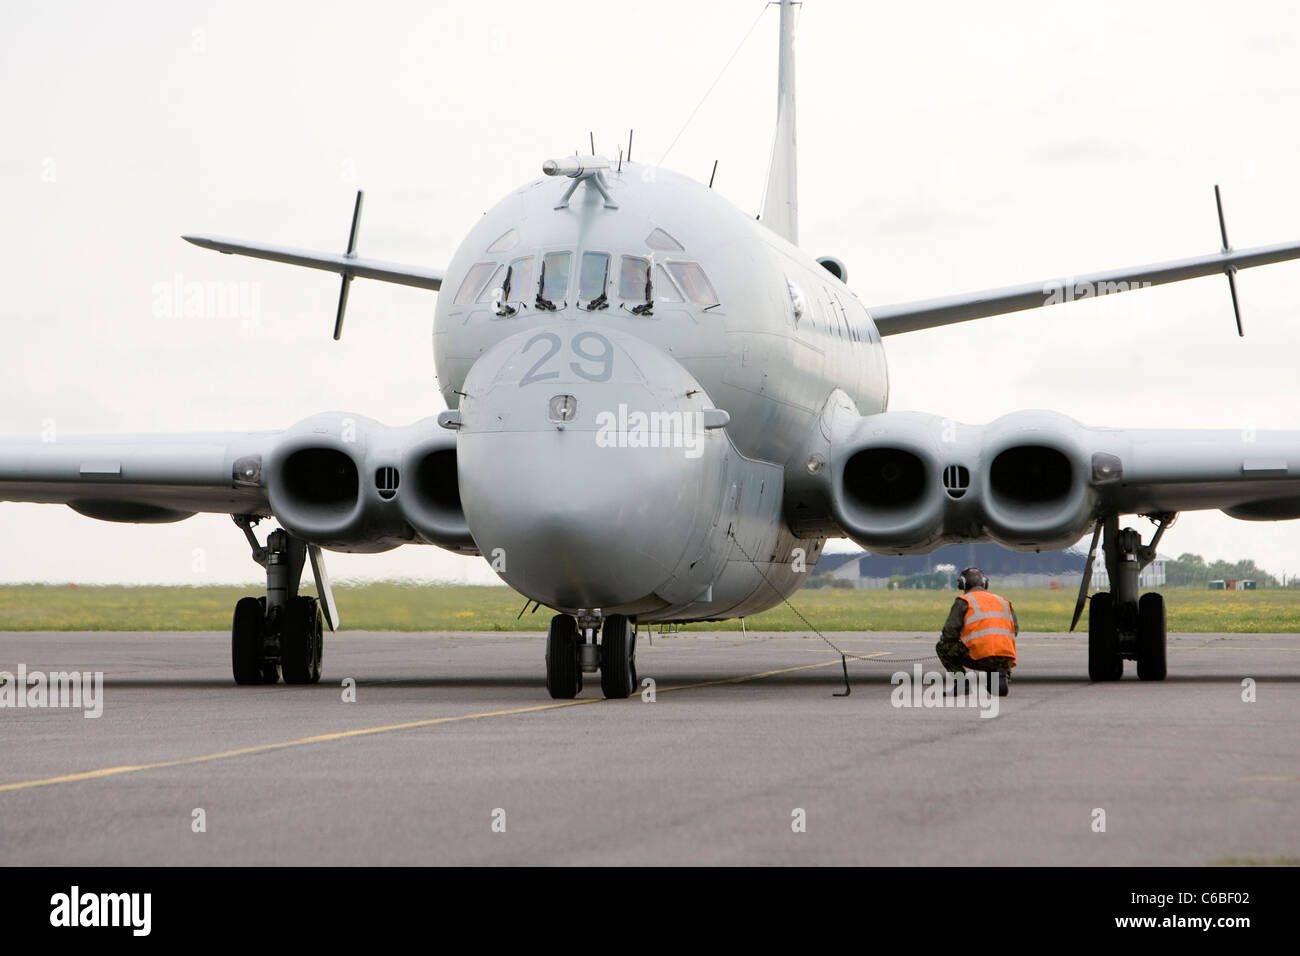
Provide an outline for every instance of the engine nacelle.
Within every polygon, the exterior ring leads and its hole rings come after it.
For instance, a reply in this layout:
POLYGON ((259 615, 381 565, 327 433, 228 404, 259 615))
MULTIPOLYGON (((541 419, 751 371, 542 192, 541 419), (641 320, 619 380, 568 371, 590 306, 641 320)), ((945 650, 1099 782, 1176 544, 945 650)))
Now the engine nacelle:
POLYGON ((847 267, 839 258, 832 256, 823 256, 816 260, 821 266, 846 285, 848 276, 847 267))
POLYGON ((991 538, 1008 547, 1024 550, 1055 548, 1073 544, 1090 527, 1096 508, 1086 430, 1065 416, 1036 411, 1012 413, 986 426, 972 426, 926 414, 890 412, 863 418, 841 392, 829 401, 819 427, 796 463, 787 469, 786 517, 796 534, 843 533, 868 550, 887 553, 925 553, 945 543, 991 538))
POLYGON ((477 553, 459 502, 454 434, 440 428, 433 417, 402 428, 390 428, 361 415, 333 412, 314 416, 290 428, 270 451, 266 469, 268 498, 278 522, 294 536, 338 551, 379 552, 419 540, 466 553, 477 553))

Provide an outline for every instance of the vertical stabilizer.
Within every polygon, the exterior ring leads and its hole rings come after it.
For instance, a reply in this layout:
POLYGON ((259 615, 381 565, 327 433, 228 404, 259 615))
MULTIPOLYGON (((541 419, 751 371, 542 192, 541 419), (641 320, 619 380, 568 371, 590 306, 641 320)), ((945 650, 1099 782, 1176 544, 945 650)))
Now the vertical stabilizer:
POLYGON ((795 4, 792 0, 780 0, 778 95, 776 125, 768 177, 761 218, 765 225, 794 244, 798 243, 797 186, 794 38, 795 4))

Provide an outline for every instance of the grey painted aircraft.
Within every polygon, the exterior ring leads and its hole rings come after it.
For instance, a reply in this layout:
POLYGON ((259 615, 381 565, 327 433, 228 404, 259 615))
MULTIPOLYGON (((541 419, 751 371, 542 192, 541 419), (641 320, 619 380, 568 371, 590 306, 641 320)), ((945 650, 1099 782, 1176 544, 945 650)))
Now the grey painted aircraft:
MULTIPOLYGON (((1165 677, 1165 608, 1159 594, 1139 594, 1138 575, 1177 512, 1213 508, 1245 520, 1300 519, 1300 432, 1091 429, 1059 413, 1029 409, 978 426, 889 408, 884 336, 1207 275, 1233 276, 1236 270, 1300 257, 1300 243, 1231 250, 1180 260, 918 302, 867 308, 848 287, 845 264, 798 248, 792 3, 781 0, 776 131, 763 214, 755 221, 702 184, 622 155, 557 157, 483 216, 442 271, 358 257, 359 193, 346 253, 332 254, 205 236, 184 237, 201 247, 335 272, 343 277, 334 335, 340 336, 350 282, 358 276, 439 291, 432 334, 436 373, 448 410, 404 427, 388 427, 358 414, 324 412, 280 432, 62 437, 55 444, 17 437, 0 441, 0 500, 61 503, 95 519, 128 522, 175 522, 200 511, 232 514, 266 573, 266 594, 237 602, 232 625, 233 678, 242 684, 315 682, 320 676, 323 628, 338 621, 320 549, 372 553, 411 543, 483 556, 516 591, 551 609, 545 679, 551 696, 571 699, 597 671, 606 697, 624 698, 635 690, 637 625, 749 616, 782 602, 806 580, 828 537, 844 536, 877 553, 926 552, 946 542, 988 539, 1022 550, 1061 547, 1092 531, 1093 551, 1100 540, 1112 584, 1090 600, 1088 670, 1094 680, 1116 680, 1131 659, 1141 679, 1165 677), (1120 522, 1125 515, 1149 515, 1159 528, 1149 542, 1120 522), (312 567, 320 600, 298 594, 305 565, 312 567), (268 517, 281 526, 260 543, 253 524, 268 517)), ((1074 618, 1077 624, 1090 585, 1085 573, 1074 618)))

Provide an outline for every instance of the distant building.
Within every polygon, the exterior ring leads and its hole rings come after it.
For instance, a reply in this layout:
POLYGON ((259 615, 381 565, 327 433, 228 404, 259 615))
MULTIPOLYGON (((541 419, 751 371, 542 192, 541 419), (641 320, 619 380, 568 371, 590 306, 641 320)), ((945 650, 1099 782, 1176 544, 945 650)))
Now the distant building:
POLYGON ((848 582, 857 589, 879 589, 888 587, 891 577, 944 572, 954 573, 970 566, 979 567, 989 578, 993 588, 1053 588, 1076 590, 1080 583, 1087 555, 1083 551, 1074 549, 1037 552, 1017 552, 989 542, 945 546, 925 555, 878 555, 865 552, 823 554, 816 569, 817 575, 848 582))
MULTIPOLYGON (((1139 588, 1150 589, 1161 587, 1166 584, 1166 569, 1168 558, 1164 556, 1158 555, 1139 573, 1139 588)), ((1094 562, 1093 570, 1092 587, 1097 590, 1108 590, 1110 586, 1109 578, 1105 563, 1098 548, 1098 555, 1094 562)))
POLYGON ((1252 579, 1243 579, 1239 580, 1231 579, 1226 580, 1220 579, 1209 581, 1208 586, 1209 590, 1256 590, 1256 581, 1252 579))

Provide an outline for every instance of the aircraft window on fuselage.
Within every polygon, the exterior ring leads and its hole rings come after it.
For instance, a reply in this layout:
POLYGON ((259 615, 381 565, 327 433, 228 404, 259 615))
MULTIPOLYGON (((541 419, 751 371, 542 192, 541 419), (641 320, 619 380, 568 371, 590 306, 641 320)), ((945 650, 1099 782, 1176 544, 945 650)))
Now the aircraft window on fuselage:
POLYGON ((497 265, 492 275, 490 280, 485 283, 475 300, 476 303, 488 303, 493 301, 496 291, 501 285, 504 279, 506 266, 502 265, 497 265))
POLYGON ((543 300, 552 305, 567 298, 571 254, 566 252, 545 253, 542 262, 543 274, 540 280, 539 296, 543 300))
POLYGON ((717 304, 719 300, 702 268, 695 262, 667 262, 667 270, 683 291, 691 302, 707 306, 717 304))
POLYGON ((519 235, 516 229, 512 228, 499 237, 485 250, 490 253, 507 251, 515 247, 519 241, 519 235))
POLYGON ((630 256, 622 256, 619 280, 619 294, 622 299, 628 301, 645 302, 650 300, 649 283, 649 260, 643 258, 630 256))
POLYGON ((594 311, 608 307, 607 288, 610 260, 609 254, 597 252, 584 252, 581 259, 579 281, 578 301, 581 307, 588 311, 594 311))
POLYGON ((531 302, 536 292, 533 277, 533 256, 526 256, 514 260, 510 263, 509 276, 509 290, 503 290, 501 301, 506 302, 531 302))
POLYGON ((680 303, 684 300, 662 265, 656 264, 654 271, 654 289, 656 300, 674 303, 680 303))
POLYGON ((684 251, 684 247, 679 243, 670 235, 660 228, 655 228, 649 235, 646 240, 646 244, 652 249, 670 251, 684 251))
POLYGON ((804 315, 807 309, 805 298, 801 290, 795 282, 787 277, 787 285, 792 307, 793 315, 796 324, 804 315))
POLYGON ((480 262, 471 267, 461 285, 454 300, 454 304, 468 304, 474 302, 480 292, 484 289, 497 266, 496 262, 480 262))

